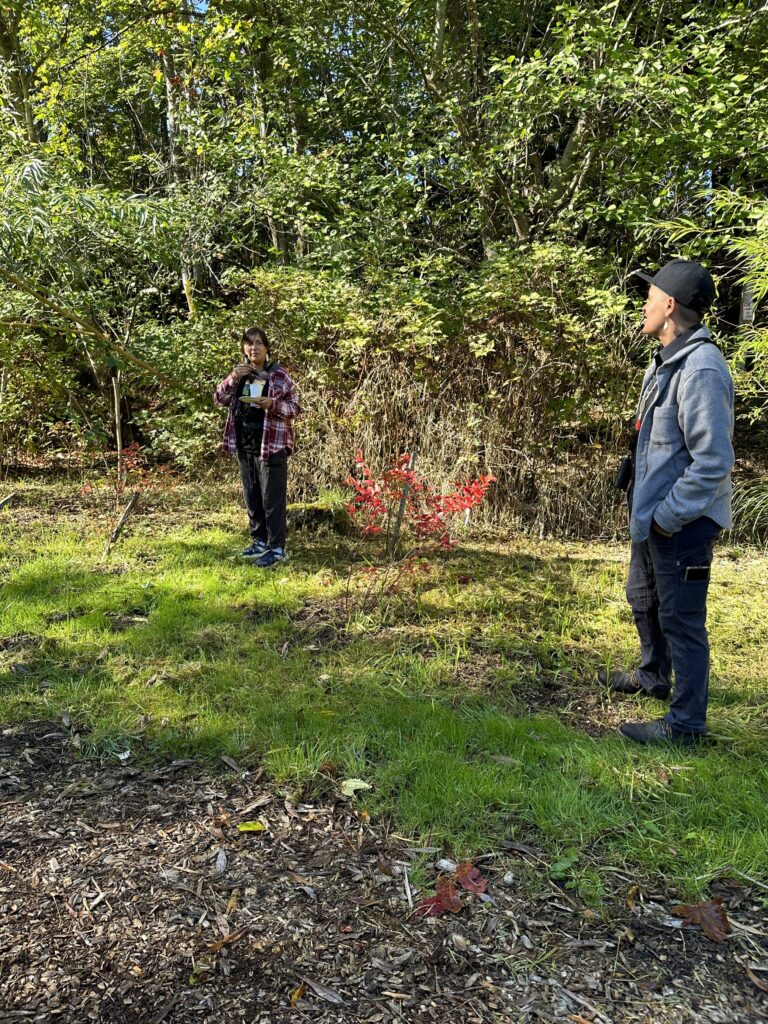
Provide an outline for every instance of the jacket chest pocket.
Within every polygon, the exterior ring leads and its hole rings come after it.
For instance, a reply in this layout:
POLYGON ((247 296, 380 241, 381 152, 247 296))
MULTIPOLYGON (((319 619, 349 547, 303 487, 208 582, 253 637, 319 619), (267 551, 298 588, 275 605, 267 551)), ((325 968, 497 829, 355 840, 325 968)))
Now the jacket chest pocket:
POLYGON ((654 409, 650 435, 650 445, 655 447, 674 448, 680 447, 683 439, 681 430, 678 421, 678 406, 668 406, 654 409))

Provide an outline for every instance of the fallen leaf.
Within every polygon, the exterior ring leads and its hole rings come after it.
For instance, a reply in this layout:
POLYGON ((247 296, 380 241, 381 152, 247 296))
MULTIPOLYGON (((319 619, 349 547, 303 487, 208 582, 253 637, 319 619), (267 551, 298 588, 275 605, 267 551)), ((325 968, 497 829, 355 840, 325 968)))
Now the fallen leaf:
POLYGON ((287 873, 289 878, 299 886, 308 885, 312 885, 312 880, 296 872, 290 871, 287 873))
MULTIPOLYGON (((765 982, 757 977, 754 973, 749 964, 745 965, 746 972, 751 981, 761 990, 764 992, 768 992, 768 983, 765 982)), ((768 967, 758 967, 757 970, 768 970, 768 967)))
POLYGON ((372 789, 371 785, 360 779, 351 778, 343 780, 340 785, 340 791, 343 796, 352 797, 359 791, 372 789))
POLYGON ((264 793, 246 807, 241 809, 239 813, 244 814, 249 813, 272 802, 272 794, 264 793))
POLYGON ((345 1000, 341 995, 333 989, 320 983, 314 981, 306 977, 303 982, 307 985, 321 998, 331 1003, 338 1005, 345 1005, 345 1000))
POLYGON ((227 857, 224 850, 219 850, 215 862, 215 872, 218 874, 223 874, 227 866, 227 857))
POLYGON ((436 894, 421 901, 415 911, 422 916, 433 917, 441 916, 445 913, 458 913, 462 908, 463 904, 457 892, 455 884, 450 879, 439 879, 436 886, 436 894))
POLYGON ((726 941, 726 937, 731 928, 725 912, 722 908, 722 901, 719 897, 711 900, 701 901, 694 905, 678 905, 673 908, 673 913, 682 919, 684 926, 698 925, 710 940, 720 943, 726 941))
POLYGON ((306 985, 303 980, 298 987, 292 992, 290 999, 291 1007, 294 1008, 298 1002, 306 993, 306 985))
POLYGON ((244 936, 248 930, 248 926, 242 926, 242 927, 230 933, 209 946, 209 951, 215 953, 221 950, 224 946, 235 942, 244 936))
POLYGON ((243 773, 242 767, 232 758, 227 755, 223 755, 221 759, 224 763, 234 771, 239 774, 243 773))
POLYGON ((455 873, 457 882, 465 889, 470 892, 477 893, 484 893, 487 887, 487 879, 483 877, 480 871, 469 860, 459 865, 455 873))
POLYGON ((637 905, 634 897, 639 893, 639 885, 633 884, 627 892, 626 900, 626 904, 629 910, 633 912, 637 912, 637 905))
POLYGON ((237 829, 242 832, 256 832, 267 831, 267 826, 258 820, 253 821, 248 821, 242 822, 237 825, 237 829))
POLYGON ((534 848, 526 844, 505 839, 500 843, 500 847, 505 850, 536 856, 538 856, 538 851, 534 848))

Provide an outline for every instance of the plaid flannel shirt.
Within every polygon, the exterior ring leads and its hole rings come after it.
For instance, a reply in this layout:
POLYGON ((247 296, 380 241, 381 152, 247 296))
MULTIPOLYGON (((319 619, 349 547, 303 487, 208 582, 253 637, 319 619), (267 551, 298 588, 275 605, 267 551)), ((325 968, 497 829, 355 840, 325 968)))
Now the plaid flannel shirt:
MULTIPOLYGON (((265 460, 277 452, 286 449, 293 450, 295 442, 294 437, 293 420, 302 413, 298 396, 291 378, 283 368, 277 367, 269 375, 269 392, 268 397, 272 399, 272 407, 265 412, 261 452, 261 458, 265 460)), ((222 450, 229 454, 237 454, 236 436, 234 412, 234 403, 237 392, 237 379, 234 372, 219 383, 214 395, 215 404, 229 408, 222 445, 222 450)))

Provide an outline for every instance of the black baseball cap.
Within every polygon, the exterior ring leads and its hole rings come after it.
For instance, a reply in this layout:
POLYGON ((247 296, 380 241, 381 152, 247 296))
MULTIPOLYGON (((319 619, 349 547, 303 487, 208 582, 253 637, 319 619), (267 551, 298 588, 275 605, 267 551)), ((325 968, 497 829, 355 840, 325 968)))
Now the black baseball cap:
POLYGON ((683 305, 699 313, 705 312, 714 302, 716 291, 714 281, 708 270, 699 263, 680 259, 676 259, 667 263, 652 277, 638 270, 631 275, 657 287, 683 305))

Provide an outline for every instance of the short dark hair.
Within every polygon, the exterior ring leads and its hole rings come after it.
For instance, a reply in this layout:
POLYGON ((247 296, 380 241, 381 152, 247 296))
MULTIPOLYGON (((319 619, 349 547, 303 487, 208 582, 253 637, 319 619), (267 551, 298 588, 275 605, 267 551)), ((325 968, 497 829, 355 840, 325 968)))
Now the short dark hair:
POLYGON ((243 350, 245 345, 257 341, 264 345, 268 354, 270 351, 270 344, 266 334, 260 327, 248 327, 243 332, 240 343, 241 351, 243 350))
POLYGON ((690 307, 684 305, 676 300, 676 304, 675 317, 682 326, 687 329, 701 322, 702 314, 690 307))

